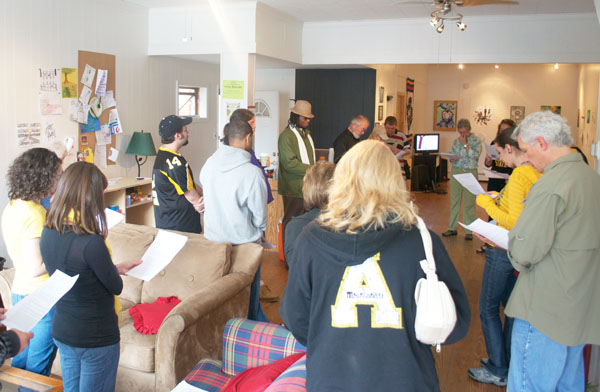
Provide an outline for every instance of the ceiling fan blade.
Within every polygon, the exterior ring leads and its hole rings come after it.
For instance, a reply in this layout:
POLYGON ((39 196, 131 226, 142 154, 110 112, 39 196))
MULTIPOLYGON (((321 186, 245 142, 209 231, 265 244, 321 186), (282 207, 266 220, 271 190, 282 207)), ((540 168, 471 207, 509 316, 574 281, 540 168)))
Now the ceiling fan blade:
POLYGON ((393 3, 393 4, 400 5, 434 5, 434 3, 430 0, 423 0, 419 1, 409 0, 394 0, 393 3))
POLYGON ((519 3, 518 1, 504 0, 457 0, 456 3, 457 6, 469 6, 488 5, 497 4, 514 5, 518 5, 519 3))

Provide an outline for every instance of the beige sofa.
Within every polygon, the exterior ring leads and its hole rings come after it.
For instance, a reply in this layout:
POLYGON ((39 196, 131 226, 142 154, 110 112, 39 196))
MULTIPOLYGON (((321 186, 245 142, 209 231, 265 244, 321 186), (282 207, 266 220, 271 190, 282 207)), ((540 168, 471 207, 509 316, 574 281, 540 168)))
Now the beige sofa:
MULTIPOLYGON (((214 243, 197 234, 181 233, 189 237, 185 246, 168 266, 149 282, 123 275, 124 288, 120 298, 123 308, 120 316, 121 350, 116 391, 169 391, 188 373, 202 357, 220 358, 222 353, 222 338, 225 324, 231 317, 247 317, 251 283, 262 257, 262 248, 256 244, 232 245, 228 243, 214 243), (158 297, 177 296, 182 302, 168 314, 156 335, 143 335, 136 331, 127 309, 136 304, 152 302, 158 297)), ((120 223, 109 232, 108 240, 115 263, 127 260, 140 259, 156 235, 157 229, 145 226, 120 223)), ((10 269, 0 272, 0 293, 6 307, 10 307, 10 287, 15 272, 10 269)), ((60 374, 60 360, 54 362, 53 373, 60 374)))

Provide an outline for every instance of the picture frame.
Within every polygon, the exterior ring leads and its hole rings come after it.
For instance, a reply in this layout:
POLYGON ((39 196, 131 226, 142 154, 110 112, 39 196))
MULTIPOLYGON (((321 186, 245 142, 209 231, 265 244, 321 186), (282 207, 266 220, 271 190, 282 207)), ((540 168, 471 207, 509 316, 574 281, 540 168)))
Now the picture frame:
POLYGON ((514 121, 517 125, 518 124, 524 119, 525 115, 525 106, 510 106, 510 119, 514 121))
POLYGON ((383 103, 384 102, 385 92, 384 86, 380 86, 379 89, 379 103, 383 103))
POLYGON ((453 100, 435 100, 433 108, 433 129, 437 131, 456 131, 457 113, 457 101, 453 100))
POLYGON ((378 121, 383 121, 383 105, 379 105, 378 108, 378 121))

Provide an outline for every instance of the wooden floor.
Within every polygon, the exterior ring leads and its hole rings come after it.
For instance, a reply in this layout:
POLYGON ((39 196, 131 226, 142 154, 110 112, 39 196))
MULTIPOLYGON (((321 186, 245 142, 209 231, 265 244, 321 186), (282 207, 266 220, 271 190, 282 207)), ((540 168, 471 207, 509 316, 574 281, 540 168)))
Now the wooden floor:
MULTIPOLYGON (((475 249, 483 243, 476 238, 472 241, 464 241, 464 231, 459 227, 457 237, 442 238, 447 250, 461 277, 468 296, 472 315, 469 332, 463 340, 456 344, 449 346, 444 346, 441 353, 435 355, 438 374, 441 390, 445 392, 461 392, 466 391, 489 392, 502 392, 505 388, 487 384, 481 384, 470 379, 467 374, 467 368, 472 367, 478 367, 480 358, 487 357, 481 329, 478 308, 478 301, 485 256, 476 254, 475 249)), ((449 194, 413 193, 413 199, 419 209, 419 213, 432 231, 440 234, 447 229, 449 209, 449 194)), ((275 250, 264 252, 261 272, 263 280, 273 291, 281 296, 287 282, 288 273, 275 250)), ((273 303, 266 303, 262 302, 263 310, 271 322, 281 323, 281 319, 278 314, 279 302, 273 303)), ((477 216, 483 219, 487 217, 481 209, 477 207, 477 216)), ((447 189, 448 183, 443 183, 440 189, 447 189)))

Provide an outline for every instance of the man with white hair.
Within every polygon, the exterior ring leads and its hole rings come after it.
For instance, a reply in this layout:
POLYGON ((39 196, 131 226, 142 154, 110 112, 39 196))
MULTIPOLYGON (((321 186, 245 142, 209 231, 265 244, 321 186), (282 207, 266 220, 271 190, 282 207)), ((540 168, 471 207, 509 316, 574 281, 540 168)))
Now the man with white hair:
POLYGON ((369 126, 369 120, 363 115, 357 115, 352 118, 350 123, 346 129, 334 140, 334 163, 337 163, 346 152, 360 141, 360 139, 369 126))
POLYGON ((514 133, 530 164, 544 174, 529 191, 521 216, 509 234, 508 255, 512 264, 520 273, 505 311, 507 315, 515 318, 512 334, 510 367, 507 391, 581 391, 585 389, 583 351, 584 344, 600 344, 600 237, 597 232, 600 219, 600 176, 584 163, 580 154, 571 152, 573 140, 565 119, 549 111, 532 113, 524 119, 514 133))

